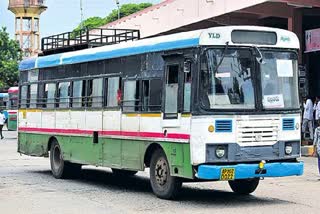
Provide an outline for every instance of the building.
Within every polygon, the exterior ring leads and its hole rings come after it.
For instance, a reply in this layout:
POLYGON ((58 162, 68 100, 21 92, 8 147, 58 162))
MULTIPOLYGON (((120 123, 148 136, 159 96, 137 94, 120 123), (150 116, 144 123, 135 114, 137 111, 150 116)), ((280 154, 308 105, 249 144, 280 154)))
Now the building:
POLYGON ((300 70, 300 87, 302 96, 309 94, 312 96, 320 96, 320 36, 314 36, 320 34, 320 30, 314 30, 320 28, 320 0, 221 0, 165 0, 158 4, 139 12, 123 18, 103 26, 109 28, 132 29, 139 29, 142 38, 155 36, 216 26, 231 25, 253 25, 273 27, 287 29, 296 33, 301 41, 301 49, 299 54, 300 70), (305 42, 308 37, 308 43, 305 42))
POLYGON ((40 31, 39 27, 40 19, 40 14, 46 10, 45 1, 43 0, 9 0, 9 4, 8 8, 11 12, 15 14, 15 37, 17 41, 19 41, 21 49, 22 49, 24 57, 29 57, 38 53, 40 49, 40 31))

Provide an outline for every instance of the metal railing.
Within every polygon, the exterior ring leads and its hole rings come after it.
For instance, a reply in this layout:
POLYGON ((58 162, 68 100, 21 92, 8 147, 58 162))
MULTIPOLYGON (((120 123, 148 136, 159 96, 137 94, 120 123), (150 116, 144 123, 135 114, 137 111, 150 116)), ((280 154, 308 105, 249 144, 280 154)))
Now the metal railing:
POLYGON ((81 30, 59 34, 43 38, 42 37, 42 42, 41 49, 45 55, 54 53, 65 52, 69 51, 76 50, 105 45, 110 45, 128 41, 140 40, 140 30, 122 29, 112 29, 96 28, 90 29, 86 28, 81 30))
POLYGON ((12 7, 24 7, 41 6, 45 6, 45 0, 9 0, 9 8, 12 7))

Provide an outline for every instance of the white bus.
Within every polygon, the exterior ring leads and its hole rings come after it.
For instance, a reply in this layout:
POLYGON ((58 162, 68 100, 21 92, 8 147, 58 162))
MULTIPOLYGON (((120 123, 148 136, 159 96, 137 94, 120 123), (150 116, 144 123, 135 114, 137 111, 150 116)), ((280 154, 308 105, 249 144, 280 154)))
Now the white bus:
POLYGON ((57 179, 79 174, 82 165, 91 165, 109 167, 120 176, 131 176, 138 172, 150 167, 150 182, 155 195, 164 199, 171 199, 175 197, 184 181, 228 181, 232 190, 237 193, 248 194, 253 192, 259 184, 260 178, 269 177, 296 176, 303 174, 303 163, 297 160, 300 156, 300 115, 298 95, 298 57, 299 41, 294 33, 278 29, 249 26, 230 26, 205 29, 82 50, 32 58, 22 61, 20 65, 19 126, 18 152, 28 155, 50 157, 52 174, 57 179))

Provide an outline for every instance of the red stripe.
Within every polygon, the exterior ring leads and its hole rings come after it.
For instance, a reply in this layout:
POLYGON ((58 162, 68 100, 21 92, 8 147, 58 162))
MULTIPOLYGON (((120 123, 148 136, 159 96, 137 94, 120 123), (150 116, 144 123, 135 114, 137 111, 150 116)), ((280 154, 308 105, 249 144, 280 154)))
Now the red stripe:
POLYGON ((11 114, 9 115, 13 114, 17 114, 17 112, 15 111, 8 111, 8 114, 11 114))
MULTIPOLYGON (((120 136, 129 137, 137 137, 158 138, 179 139, 189 140, 190 138, 190 134, 168 133, 166 137, 163 133, 149 132, 138 132, 118 131, 99 131, 99 134, 103 136, 104 135, 120 136)), ((88 130, 70 129, 62 129, 42 128, 41 128, 19 127, 19 131, 39 132, 48 133, 72 134, 79 134, 92 135, 93 131, 88 130)))

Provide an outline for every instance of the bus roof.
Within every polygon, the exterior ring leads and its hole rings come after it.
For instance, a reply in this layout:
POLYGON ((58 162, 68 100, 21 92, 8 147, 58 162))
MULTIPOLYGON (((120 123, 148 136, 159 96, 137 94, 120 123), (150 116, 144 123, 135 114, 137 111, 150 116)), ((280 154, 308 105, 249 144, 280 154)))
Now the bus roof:
POLYGON ((19 87, 11 87, 8 89, 8 93, 18 93, 19 89, 19 87))
POLYGON ((276 42, 272 45, 260 44, 255 44, 255 46, 262 47, 284 48, 293 49, 299 49, 300 46, 298 38, 294 33, 281 29, 252 26, 226 26, 224 27, 215 27, 201 30, 186 32, 163 36, 122 43, 77 51, 32 58, 27 59, 22 61, 19 66, 19 70, 28 70, 40 68, 52 67, 60 65, 64 65, 71 64, 108 59, 152 52, 163 51, 207 45, 224 46, 227 42, 231 46, 251 46, 254 44, 246 43, 234 43, 231 36, 232 32, 236 30, 259 32, 271 32, 276 33, 276 42))
POLYGON ((5 98, 9 97, 8 93, 0 93, 0 98, 5 98))

